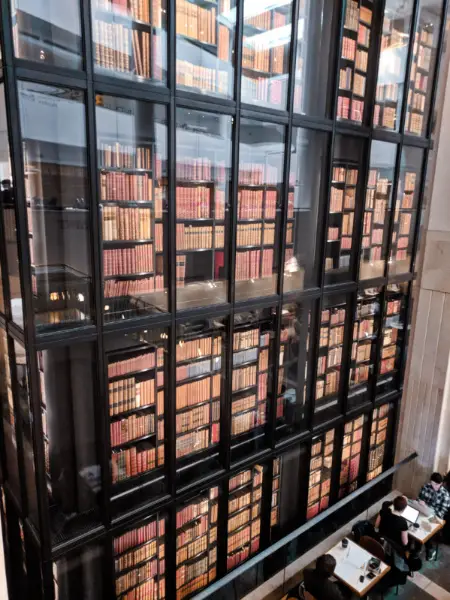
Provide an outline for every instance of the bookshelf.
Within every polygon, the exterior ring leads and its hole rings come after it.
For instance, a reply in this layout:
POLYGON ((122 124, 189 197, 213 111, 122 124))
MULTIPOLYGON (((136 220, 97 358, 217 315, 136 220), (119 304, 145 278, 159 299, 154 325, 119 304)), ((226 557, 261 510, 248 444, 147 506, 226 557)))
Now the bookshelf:
POLYGON ((244 0, 244 16, 242 50, 242 68, 241 101, 245 103, 261 105, 279 109, 285 109, 287 101, 288 67, 291 31, 292 11, 292 0, 267 10, 256 9, 249 0, 244 0), (270 44, 266 41, 270 39, 270 44))
POLYGON ((392 416, 392 412, 393 408, 391 404, 385 404, 373 410, 372 417, 369 454, 367 476, 367 481, 370 481, 382 473, 384 469, 386 452, 386 448, 388 441, 388 430, 392 416))
POLYGON ((404 81, 406 71, 408 50, 410 38, 413 9, 413 0, 408 1, 399 6, 397 0, 387 0, 385 7, 382 29, 381 45, 376 90, 376 95, 373 119, 373 126, 387 130, 398 131, 400 127, 400 120, 403 96, 404 81))
POLYGON ((340 60, 339 83, 336 118, 340 120, 348 120, 362 124, 364 120, 365 104, 369 57, 372 40, 372 28, 373 4, 371 0, 349 0, 346 5, 340 60))
POLYGON ((166 109, 160 105, 147 105, 143 102, 105 95, 96 95, 97 137, 97 158, 100 193, 100 213, 102 233, 103 289, 105 322, 112 322, 167 310, 167 301, 164 260, 165 221, 167 190, 167 158, 165 154, 166 142, 166 109), (114 134, 111 130, 111 123, 115 125, 114 134))
POLYGON ((334 446, 335 442, 335 430, 333 429, 313 438, 311 444, 311 454, 309 476, 307 506, 306 519, 309 520, 321 512, 327 509, 330 503, 331 485, 334 446))
POLYGON ((156 83, 165 83, 167 75, 167 26, 166 17, 167 9, 165 0, 92 0, 92 26, 94 65, 97 74, 123 78, 132 81, 146 81, 150 80, 156 83))
POLYGON ((278 457, 273 460, 273 466, 272 493, 271 502, 270 523, 271 529, 280 525, 280 500, 281 484, 280 486, 282 471, 282 466, 281 457, 278 457))
POLYGON ((227 566, 227 570, 231 570, 259 550, 260 546, 262 496, 264 469, 262 465, 257 464, 252 468, 241 472, 231 478, 228 485, 227 566))
POLYGON ((231 98, 233 94, 235 30, 235 22, 227 16, 236 9, 236 0, 176 0, 176 80, 177 88, 188 91, 195 91, 204 94, 221 96, 231 98))
POLYGON ((231 150, 232 118, 225 116, 219 116, 209 113, 178 108, 177 113, 176 213, 176 267, 177 307, 181 309, 227 302, 227 272, 226 255, 229 229, 228 222, 230 186, 231 182, 231 150))
POLYGON ((345 424, 344 429, 341 458, 340 482, 339 493, 339 498, 343 498, 357 489, 361 467, 362 443, 364 430, 365 418, 362 414, 361 416, 345 424))
POLYGON ((117 600, 134 600, 138 598, 144 600, 162 600, 166 597, 165 586, 165 517, 159 515, 149 518, 138 526, 128 530, 120 535, 113 538, 113 553, 115 580, 115 592, 117 600))
POLYGON ((218 510, 218 497, 219 491, 218 487, 212 487, 207 491, 187 502, 177 509, 176 516, 176 546, 177 550, 176 563, 176 599, 180 600, 203 588, 214 580, 217 574, 217 532, 218 510))
POLYGON ((366 191, 362 230, 362 237, 360 257, 360 279, 370 279, 384 276, 386 259, 388 253, 389 231, 389 225, 392 203, 392 189, 397 149, 395 145, 385 142, 373 141, 371 151, 371 159, 366 191))
POLYGON ((376 353, 381 319, 380 288, 371 288, 358 293, 353 329, 352 348, 350 362, 349 385, 347 400, 349 408, 363 404, 370 399, 371 387, 370 389, 376 363, 376 353))

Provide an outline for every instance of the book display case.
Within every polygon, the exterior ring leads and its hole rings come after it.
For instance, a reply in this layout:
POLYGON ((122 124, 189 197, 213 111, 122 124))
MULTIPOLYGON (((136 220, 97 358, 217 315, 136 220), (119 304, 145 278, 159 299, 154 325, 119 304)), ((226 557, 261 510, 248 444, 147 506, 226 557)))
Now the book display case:
POLYGON ((333 525, 332 511, 350 511, 386 490, 394 456, 408 346, 419 231, 424 208, 425 172, 431 150, 437 83, 449 0, 338 0, 290 0, 263 6, 249 0, 66 0, 63 11, 57 0, 11 0, 3 3, 0 27, 0 504, 11 600, 78 600, 83 597, 122 600, 185 600, 216 595, 236 600, 285 566, 287 546, 270 548, 288 535, 291 556, 305 550, 313 526, 321 537, 333 525))

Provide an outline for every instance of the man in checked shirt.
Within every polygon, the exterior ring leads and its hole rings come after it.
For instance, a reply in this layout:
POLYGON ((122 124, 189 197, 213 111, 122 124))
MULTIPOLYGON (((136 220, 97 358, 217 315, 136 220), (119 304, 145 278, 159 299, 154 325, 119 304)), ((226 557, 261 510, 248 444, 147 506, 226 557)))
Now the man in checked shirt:
MULTIPOLYGON (((441 474, 437 473, 433 473, 430 478, 430 482, 423 486, 418 497, 419 501, 424 504, 433 509, 437 517, 443 520, 450 508, 450 493, 443 484, 443 478, 441 474)), ((426 543, 426 556, 427 560, 433 560, 436 555, 436 549, 430 543, 426 543)))

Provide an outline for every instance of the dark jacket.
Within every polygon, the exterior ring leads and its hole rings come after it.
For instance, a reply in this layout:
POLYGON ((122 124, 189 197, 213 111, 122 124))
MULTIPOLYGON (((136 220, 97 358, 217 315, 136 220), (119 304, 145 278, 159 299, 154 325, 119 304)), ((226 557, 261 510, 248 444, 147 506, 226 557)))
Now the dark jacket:
POLYGON ((317 599, 315 600, 345 600, 343 595, 337 583, 334 582, 327 578, 320 572, 315 569, 305 569, 304 576, 305 589, 317 599))

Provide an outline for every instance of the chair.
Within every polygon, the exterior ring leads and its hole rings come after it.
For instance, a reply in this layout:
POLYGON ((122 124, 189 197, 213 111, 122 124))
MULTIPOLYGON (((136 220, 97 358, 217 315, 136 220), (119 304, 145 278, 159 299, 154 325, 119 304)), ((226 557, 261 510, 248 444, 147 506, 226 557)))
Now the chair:
POLYGON ((359 541, 359 545, 363 548, 368 552, 380 560, 386 562, 385 552, 383 546, 376 540, 368 536, 362 536, 359 541))
POLYGON ((299 585, 298 590, 298 594, 300 599, 305 600, 316 600, 314 596, 306 590, 304 581, 302 581, 299 585))

